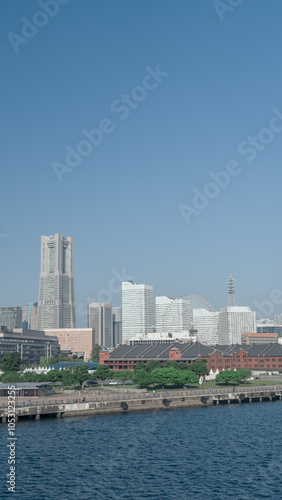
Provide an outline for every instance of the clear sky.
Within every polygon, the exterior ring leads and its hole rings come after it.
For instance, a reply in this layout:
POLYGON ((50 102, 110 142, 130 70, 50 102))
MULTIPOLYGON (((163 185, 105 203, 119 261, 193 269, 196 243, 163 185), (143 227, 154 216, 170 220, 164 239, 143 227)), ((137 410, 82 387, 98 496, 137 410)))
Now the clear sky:
MULTIPOLYGON (((49 2, 10 0, 0 4, 1 46, 1 144, 0 291, 1 305, 14 306, 37 300, 40 262, 40 236, 61 233, 75 238, 75 286, 79 325, 85 325, 85 303, 98 298, 111 299, 114 305, 122 304, 116 277, 124 272, 123 277, 154 286, 155 295, 181 296, 193 292, 205 298, 217 309, 227 305, 227 279, 231 271, 236 280, 237 305, 248 305, 255 309, 254 301, 269 300, 274 289, 282 289, 281 248, 282 115, 281 0, 222 1, 220 8, 211 0, 60 0, 60 4, 49 2), (91 154, 70 159, 80 164, 73 168, 66 161, 67 147, 89 153, 89 144, 83 132, 100 128, 91 154), (215 187, 209 172, 225 171, 220 184, 227 179, 227 169, 233 168, 227 187, 215 187), (51 164, 55 163, 65 170, 56 176, 51 164), (195 193, 210 193, 200 201, 195 193)), ((282 305, 274 305, 273 312, 282 312, 282 305)))

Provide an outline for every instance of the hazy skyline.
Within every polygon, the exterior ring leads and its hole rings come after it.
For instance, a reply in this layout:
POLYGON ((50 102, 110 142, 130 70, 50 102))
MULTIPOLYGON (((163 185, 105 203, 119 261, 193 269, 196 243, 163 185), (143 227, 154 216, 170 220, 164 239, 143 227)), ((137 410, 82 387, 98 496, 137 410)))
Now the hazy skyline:
MULTIPOLYGON (((162 0, 135 2, 124 0, 122 10, 119 2, 85 0, 79 3, 69 0, 47 19, 47 24, 33 31, 22 31, 26 21, 41 20, 34 15, 43 9, 38 1, 23 3, 13 1, 0 7, 3 100, 1 132, 2 150, 0 241, 1 273, 1 306, 23 306, 38 299, 40 263, 40 236, 58 233, 74 237, 74 259, 75 293, 78 327, 86 323, 82 312, 87 303, 102 299, 121 306, 121 294, 118 290, 118 276, 154 286, 154 295, 181 296, 196 293, 208 300, 216 310, 228 305, 227 281, 231 272, 236 283, 236 303, 256 309, 254 301, 269 300, 275 289, 282 290, 280 213, 282 207, 281 192, 282 112, 280 48, 282 6, 280 0, 272 0, 271 6, 263 0, 245 1, 225 13, 222 21, 211 0, 196 2, 162 0), (87 144, 81 145, 82 159, 72 158, 74 167, 66 162, 67 148, 76 149, 91 129, 99 130, 92 137, 92 152, 87 154, 87 144), (226 186, 212 190, 213 175, 220 171, 227 172, 230 178, 226 186), (51 166, 57 161, 68 168, 60 182, 51 166), (18 36, 28 33, 30 37, 16 47, 7 36, 11 32, 18 36), (197 194, 209 191, 211 197, 199 208, 193 200, 197 194), (188 224, 180 211, 179 205, 186 205, 199 213, 192 213, 188 224)), ((282 312, 282 305, 275 304, 273 313, 282 312)))

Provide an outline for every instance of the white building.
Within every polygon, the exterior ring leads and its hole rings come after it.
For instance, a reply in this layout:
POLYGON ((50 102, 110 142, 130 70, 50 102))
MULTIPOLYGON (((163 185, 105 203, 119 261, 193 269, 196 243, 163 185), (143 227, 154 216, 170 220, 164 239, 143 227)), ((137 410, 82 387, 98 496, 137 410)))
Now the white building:
POLYGON ((157 296, 155 300, 156 308, 156 332, 177 332, 185 330, 189 330, 191 322, 190 313, 190 301, 186 298, 172 298, 165 296, 157 296))
POLYGON ((65 237, 58 233, 53 236, 41 236, 41 257, 40 280, 37 319, 37 330, 43 330, 47 328, 76 328, 74 284, 73 255, 73 237, 65 237))
POLYGON ((88 305, 88 327, 94 329, 96 342, 103 347, 113 347, 113 326, 112 305, 108 303, 94 302, 88 305))
POLYGON ((234 344, 241 344, 241 333, 256 333, 256 313, 252 311, 249 307, 242 307, 236 306, 234 307, 228 307, 222 308, 219 314, 219 344, 227 345, 234 344))
POLYGON ((193 321, 193 328, 197 331, 196 335, 199 342, 204 343, 208 345, 213 345, 218 344, 219 338, 219 312, 214 311, 210 311, 206 309, 200 308, 195 308, 192 313, 193 321))
POLYGON ((150 333, 138 339, 136 338, 129 339, 129 344, 131 345, 142 344, 146 344, 150 345, 155 344, 170 344, 174 342, 189 343, 198 341, 197 340, 196 336, 190 336, 189 331, 181 331, 172 333, 168 332, 158 332, 150 333))
POLYGON ((135 283, 131 281, 122 283, 122 343, 126 343, 131 338, 141 337, 153 331, 154 316, 153 311, 153 287, 149 285, 135 283))

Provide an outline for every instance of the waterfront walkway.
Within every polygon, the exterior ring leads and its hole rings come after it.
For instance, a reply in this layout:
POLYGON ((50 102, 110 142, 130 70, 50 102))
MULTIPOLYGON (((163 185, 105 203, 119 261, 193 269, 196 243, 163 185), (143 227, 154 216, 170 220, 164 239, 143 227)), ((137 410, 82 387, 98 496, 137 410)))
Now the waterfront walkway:
MULTIPOLYGON (((191 390, 181 390, 175 391, 159 390, 154 392, 122 393, 93 395, 76 393, 70 394, 64 394, 63 397, 58 397, 61 395, 53 395, 49 397, 41 398, 34 397, 30 398, 26 397, 18 397, 16 400, 16 408, 20 408, 30 406, 38 406, 62 404, 69 404, 89 402, 105 402, 126 401, 152 399, 191 396, 202 396, 207 397, 213 395, 229 395, 233 393, 245 393, 252 395, 252 393, 260 391, 271 391, 282 390, 282 384, 258 386, 222 387, 210 389, 210 388, 191 390)), ((7 408, 8 401, 7 398, 0 398, 0 408, 7 408)))

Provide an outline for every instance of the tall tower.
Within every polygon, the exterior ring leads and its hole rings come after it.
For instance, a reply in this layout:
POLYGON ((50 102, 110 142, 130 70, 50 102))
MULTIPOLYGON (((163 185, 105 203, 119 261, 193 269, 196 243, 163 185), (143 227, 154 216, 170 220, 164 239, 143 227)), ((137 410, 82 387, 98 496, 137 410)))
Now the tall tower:
POLYGON ((153 298, 153 287, 145 284, 138 284, 131 281, 126 282, 122 282, 122 343, 126 343, 131 338, 139 338, 149 333, 153 332, 154 313, 153 298))
POLYGON ((95 343, 96 343, 103 347, 113 347, 113 326, 112 305, 108 303, 94 302, 88 305, 88 327, 95 329, 95 343))
POLYGON ((228 291, 229 303, 229 307, 235 307, 235 281, 231 273, 230 276, 228 280, 228 291))
POLYGON ((37 329, 42 330, 48 328, 76 328, 75 300, 74 289, 73 250, 73 237, 65 237, 58 233, 53 236, 41 236, 41 262, 39 292, 37 322, 37 329))

